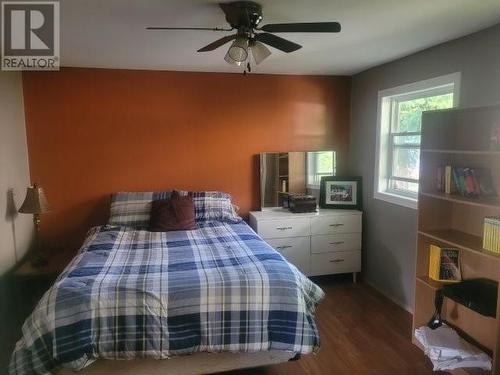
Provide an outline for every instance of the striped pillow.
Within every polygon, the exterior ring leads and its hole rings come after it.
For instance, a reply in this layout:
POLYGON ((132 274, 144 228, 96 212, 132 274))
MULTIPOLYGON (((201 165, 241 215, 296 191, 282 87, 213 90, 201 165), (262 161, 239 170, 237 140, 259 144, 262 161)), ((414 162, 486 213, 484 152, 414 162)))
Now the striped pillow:
POLYGON ((203 221, 214 220, 232 223, 238 223, 242 221, 241 217, 236 212, 231 202, 231 195, 227 193, 215 191, 189 192, 187 191, 179 191, 180 196, 190 195, 192 196, 195 210, 195 221, 203 221))
POLYGON ((164 192, 119 192, 112 194, 110 213, 108 224, 113 225, 133 227, 139 229, 148 229, 150 222, 151 208, 153 200, 165 199, 170 197, 172 191, 166 191, 164 192))

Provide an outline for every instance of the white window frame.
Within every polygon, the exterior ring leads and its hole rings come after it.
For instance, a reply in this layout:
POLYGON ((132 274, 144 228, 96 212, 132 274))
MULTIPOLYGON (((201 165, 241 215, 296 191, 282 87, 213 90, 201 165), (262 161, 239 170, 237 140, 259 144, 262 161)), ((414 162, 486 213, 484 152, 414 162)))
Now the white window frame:
MULTIPOLYGON (((388 189, 389 183, 389 156, 391 149, 391 121, 394 101, 403 101, 418 98, 429 93, 433 96, 451 92, 453 92, 453 108, 458 105, 459 99, 461 76, 460 72, 454 73, 421 81, 379 91, 378 98, 377 124, 374 186, 374 198, 413 209, 417 209, 418 195, 406 194, 403 192, 396 192, 388 189)), ((406 135, 413 135, 413 133, 406 133, 406 135)))

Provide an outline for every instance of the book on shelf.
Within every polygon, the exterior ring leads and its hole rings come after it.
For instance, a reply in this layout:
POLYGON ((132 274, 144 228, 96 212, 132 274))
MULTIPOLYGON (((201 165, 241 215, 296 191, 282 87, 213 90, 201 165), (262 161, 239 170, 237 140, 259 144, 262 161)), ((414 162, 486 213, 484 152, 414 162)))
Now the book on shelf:
POLYGON ((437 168, 436 177, 436 187, 438 191, 448 194, 458 193, 463 196, 472 197, 477 197, 481 196, 490 197, 497 195, 493 182, 490 169, 484 168, 456 167, 447 164, 446 166, 437 168))
POLYGON ((445 192, 446 194, 450 194, 454 191, 452 191, 453 187, 452 180, 452 167, 448 165, 448 166, 445 167, 444 175, 445 177, 444 187, 445 185, 445 192))
POLYGON ((500 216, 495 217, 486 217, 484 220, 483 246, 484 249, 491 251, 500 255, 500 216))
POLYGON ((442 167, 438 167, 437 169, 436 180, 436 187, 437 191, 441 191, 440 192, 445 190, 444 182, 445 180, 444 175, 443 177, 444 170, 442 167))
POLYGON ((476 174, 479 185, 480 185, 481 195, 488 196, 495 196, 497 195, 493 182, 490 170, 485 168, 476 168, 474 170, 476 174))
POLYGON ((496 122, 498 123, 493 124, 491 132, 491 150, 496 151, 500 151, 500 122, 496 122))
POLYGON ((429 254, 429 277, 435 281, 446 282, 458 282, 462 280, 460 264, 460 250, 455 248, 445 248, 435 245, 430 245, 429 254))

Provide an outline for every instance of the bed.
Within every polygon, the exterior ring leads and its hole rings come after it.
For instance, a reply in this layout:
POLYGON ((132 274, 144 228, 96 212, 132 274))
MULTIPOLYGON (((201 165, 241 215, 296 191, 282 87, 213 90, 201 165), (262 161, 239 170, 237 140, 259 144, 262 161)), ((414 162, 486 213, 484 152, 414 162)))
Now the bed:
POLYGON ((11 374, 31 374, 54 373, 62 369, 92 373, 109 373, 110 369, 131 367, 110 360, 137 360, 150 368, 158 368, 163 361, 152 360, 175 358, 196 358, 203 365, 215 360, 208 353, 220 353, 215 371, 283 361, 300 354, 316 353, 319 348, 319 338, 314 319, 314 309, 324 296, 323 291, 268 245, 244 222, 231 223, 215 220, 199 221, 197 230, 169 232, 156 232, 124 226, 108 225, 91 228, 77 255, 45 294, 23 326, 22 338, 18 342, 11 359, 10 370, 11 374), (220 365, 232 360, 234 364, 220 365))

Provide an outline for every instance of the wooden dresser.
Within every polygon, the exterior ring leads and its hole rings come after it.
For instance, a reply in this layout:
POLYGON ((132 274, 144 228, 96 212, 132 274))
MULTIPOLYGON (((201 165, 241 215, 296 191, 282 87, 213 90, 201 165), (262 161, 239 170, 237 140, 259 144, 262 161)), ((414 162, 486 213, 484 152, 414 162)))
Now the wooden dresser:
POLYGON ((344 273, 353 273, 353 281, 356 281, 356 273, 361 271, 361 247, 362 211, 346 210, 322 209, 315 213, 293 213, 283 208, 274 208, 261 211, 250 212, 250 226, 267 242, 306 275, 311 276, 344 273))

